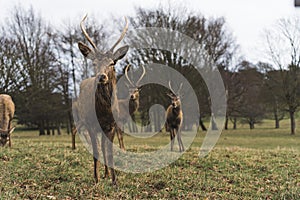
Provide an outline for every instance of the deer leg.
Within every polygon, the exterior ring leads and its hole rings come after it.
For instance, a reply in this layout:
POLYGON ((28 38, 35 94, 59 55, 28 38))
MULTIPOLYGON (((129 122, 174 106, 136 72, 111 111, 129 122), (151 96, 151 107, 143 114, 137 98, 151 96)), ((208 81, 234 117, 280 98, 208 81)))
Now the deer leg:
POLYGON ((104 174, 103 179, 108 178, 109 174, 107 164, 107 150, 106 152, 107 146, 107 136, 103 133, 102 137, 101 138, 101 148, 103 156, 105 170, 104 174))
POLYGON ((179 147, 179 151, 182 152, 184 151, 184 148, 181 137, 181 132, 179 129, 177 133, 177 138, 179 147))
POLYGON ((119 128, 115 129, 117 130, 117 135, 119 143, 119 147, 121 148, 123 152, 125 152, 125 148, 123 140, 123 131, 119 128))
MULTIPOLYGON (((11 136, 10 132, 8 136, 9 140, 9 146, 11 149, 11 136)), ((11 127, 11 123, 9 122, 8 129, 9 131, 11 127)))
POLYGON ((107 145, 107 149, 108 163, 108 167, 109 167, 111 172, 112 184, 115 185, 116 185, 116 176, 114 168, 113 151, 113 144, 114 134, 114 130, 112 129, 109 134, 108 136, 107 145))
POLYGON ((89 131, 89 134, 91 139, 93 152, 94 166, 94 174, 95 182, 98 183, 99 179, 99 166, 100 164, 98 158, 99 160, 99 153, 97 145, 97 141, 94 133, 89 131))
POLYGON ((180 140, 182 148, 182 151, 185 151, 184 145, 182 141, 181 134, 181 129, 179 133, 180 133, 180 140))
POLYGON ((175 136, 174 131, 174 129, 172 128, 170 128, 170 132, 171 142, 171 151, 173 151, 174 141, 175 136))

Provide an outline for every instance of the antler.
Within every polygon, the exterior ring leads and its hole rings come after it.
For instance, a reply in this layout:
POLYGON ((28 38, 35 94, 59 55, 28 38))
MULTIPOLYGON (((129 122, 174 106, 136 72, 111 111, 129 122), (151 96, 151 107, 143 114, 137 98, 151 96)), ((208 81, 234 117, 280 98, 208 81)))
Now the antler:
POLYGON ((169 88, 174 95, 176 95, 176 94, 172 88, 171 86, 171 82, 169 80, 169 88))
POLYGON ((80 24, 81 29, 83 33, 86 38, 90 43, 93 47, 93 48, 97 50, 97 47, 89 36, 85 29, 83 24, 86 18, 87 18, 87 13, 84 18, 82 20, 80 24))
POLYGON ((181 83, 177 92, 178 95, 180 95, 180 92, 182 88, 183 83, 181 83))
POLYGON ((138 81, 136 82, 136 86, 139 87, 139 84, 143 77, 144 77, 145 73, 145 69, 143 65, 142 64, 143 72, 140 77, 138 81))
POLYGON ((128 72, 127 74, 130 64, 128 64, 125 69, 125 76, 128 81, 131 85, 132 87, 136 87, 135 86, 131 81, 128 76, 128 72))
POLYGON ((179 96, 180 95, 180 91, 181 91, 183 83, 181 83, 177 92, 178 93, 175 93, 171 86, 171 82, 169 80, 169 87, 171 91, 174 95, 179 96))
POLYGON ((126 16, 125 19, 126 24, 120 37, 117 41, 112 47, 110 50, 112 53, 114 49, 121 41, 122 41, 128 29, 128 22, 126 16))

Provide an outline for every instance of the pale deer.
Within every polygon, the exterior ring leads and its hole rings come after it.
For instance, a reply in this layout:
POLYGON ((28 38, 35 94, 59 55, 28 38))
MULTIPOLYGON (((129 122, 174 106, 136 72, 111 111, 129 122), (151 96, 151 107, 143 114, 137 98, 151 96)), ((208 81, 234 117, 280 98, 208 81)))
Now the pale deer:
POLYGON ((77 43, 79 48, 84 57, 92 60, 94 68, 98 70, 94 77, 83 80, 80 86, 80 94, 77 100, 77 106, 79 118, 78 120, 80 125, 83 124, 89 133, 92 146, 94 161, 94 178, 97 183, 99 180, 99 152, 97 138, 97 133, 101 131, 101 147, 105 167, 104 178, 107 178, 110 170, 113 185, 116 185, 116 176, 114 168, 113 151, 113 140, 117 126, 114 117, 118 115, 119 110, 118 105, 116 82, 116 74, 114 66, 118 60, 122 59, 126 54, 129 48, 127 45, 122 47, 115 51, 114 50, 117 45, 123 40, 128 28, 128 23, 125 17, 126 24, 121 35, 115 44, 106 52, 100 52, 86 31, 83 24, 87 16, 85 16, 80 24, 81 29, 85 37, 92 46, 94 48, 91 48, 87 45, 81 42, 77 43), (91 113, 95 113, 97 119, 95 120, 91 113), (98 129, 100 124, 101 130, 98 129))
POLYGON ((6 145, 7 142, 9 142, 9 147, 11 147, 11 134, 14 130, 15 128, 14 126, 13 128, 11 123, 14 116, 15 108, 14 102, 13 102, 11 97, 8 95, 4 94, 0 94, 0 145, 2 146, 6 145))
POLYGON ((139 106, 139 98, 140 88, 141 90, 140 82, 144 76, 145 74, 145 69, 142 65, 143 71, 138 81, 137 80, 135 84, 129 79, 128 74, 129 66, 131 65, 127 65, 124 70, 126 79, 130 85, 129 88, 129 95, 127 98, 118 100, 119 108, 119 122, 121 126, 123 126, 118 129, 117 134, 119 142, 119 146, 124 152, 125 150, 124 142, 123 142, 124 124, 128 122, 130 117, 134 120, 134 113, 138 110, 139 106))
POLYGON ((170 97, 171 101, 171 105, 167 108, 166 113, 166 118, 165 129, 170 132, 171 146, 171 151, 173 151, 173 148, 176 135, 177 135, 177 138, 179 147, 179 151, 182 152, 184 151, 184 146, 181 137, 181 130, 183 119, 183 114, 181 106, 180 91, 182 87, 182 82, 176 94, 171 86, 170 80, 169 82, 169 88, 171 92, 171 93, 166 94, 170 97))

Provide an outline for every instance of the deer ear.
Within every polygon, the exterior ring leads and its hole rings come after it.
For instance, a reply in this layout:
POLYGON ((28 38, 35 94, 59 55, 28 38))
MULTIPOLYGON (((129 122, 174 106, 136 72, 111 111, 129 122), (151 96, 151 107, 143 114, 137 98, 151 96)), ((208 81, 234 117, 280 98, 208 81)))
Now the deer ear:
POLYGON ((88 58, 93 60, 95 58, 95 54, 93 50, 91 49, 85 44, 81 42, 79 42, 78 45, 79 48, 84 57, 88 58))
POLYGON ((115 63, 119 60, 123 58, 126 54, 129 48, 129 47, 127 44, 126 46, 119 48, 113 55, 113 60, 115 63))

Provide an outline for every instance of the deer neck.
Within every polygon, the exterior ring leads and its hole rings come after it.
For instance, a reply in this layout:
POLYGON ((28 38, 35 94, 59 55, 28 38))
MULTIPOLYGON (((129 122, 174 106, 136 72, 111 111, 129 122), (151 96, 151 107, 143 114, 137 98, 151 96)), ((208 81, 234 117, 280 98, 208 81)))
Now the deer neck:
POLYGON ((181 106, 180 105, 175 108, 173 106, 172 111, 175 115, 179 115, 181 110, 181 106))
POLYGON ((115 99, 112 99, 115 95, 117 91, 116 90, 116 81, 113 77, 108 83, 104 84, 98 84, 96 94, 99 98, 100 99, 102 99, 102 101, 109 102, 115 99))
POLYGON ((129 101, 129 113, 131 114, 138 110, 139 104, 139 99, 137 98, 133 100, 131 98, 129 101))

